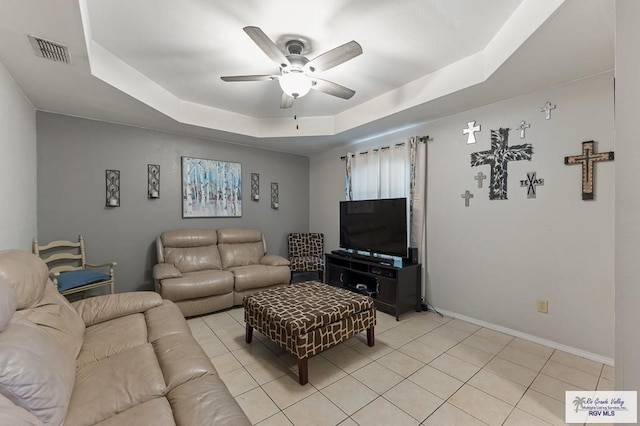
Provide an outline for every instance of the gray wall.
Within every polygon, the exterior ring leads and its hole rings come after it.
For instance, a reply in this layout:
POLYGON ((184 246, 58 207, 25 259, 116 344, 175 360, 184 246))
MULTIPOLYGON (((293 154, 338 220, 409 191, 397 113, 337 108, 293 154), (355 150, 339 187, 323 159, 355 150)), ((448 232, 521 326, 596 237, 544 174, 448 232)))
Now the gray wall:
POLYGON ((615 389, 633 391, 640 390, 640 340, 637 333, 640 328, 640 312, 639 308, 640 294, 639 278, 640 274, 640 221, 638 220, 640 208, 640 183, 638 179, 638 166, 640 162, 640 143, 638 139, 637 128, 640 117, 640 51, 637 44, 640 39, 640 2, 628 0, 623 1, 619 0, 616 4, 616 148, 616 195, 615 270, 616 274, 615 373, 615 389))
POLYGON ((564 165, 564 156, 580 154, 582 141, 595 140, 599 151, 615 150, 613 124, 613 72, 499 102, 355 145, 312 156, 310 169, 311 183, 311 228, 326 235, 326 250, 338 248, 338 201, 344 199, 344 162, 339 159, 348 151, 359 152, 374 146, 383 146, 407 140, 410 135, 429 135, 427 182, 427 299, 439 309, 459 317, 611 364, 614 354, 614 324, 614 173, 617 161, 597 164, 596 199, 588 202, 581 199, 581 167, 564 165), (490 148, 490 129, 517 126, 523 119, 532 124, 522 141, 517 130, 511 130, 509 145, 532 143, 534 153, 531 161, 510 162, 508 166, 508 200, 488 200, 488 178, 481 190, 473 177, 481 170, 489 177, 490 166, 470 167, 470 153, 490 148), (532 170, 545 180, 536 199, 527 199, 525 189, 518 184, 532 170), (475 145, 467 145, 462 130, 473 119, 483 126, 475 145), (538 110, 548 100, 557 105, 549 121, 538 110), (549 314, 542 314, 535 311, 538 299, 549 300, 549 314), (467 209, 461 196, 467 188, 475 195, 467 209))
POLYGON ((14 249, 31 250, 31 240, 35 235, 37 226, 36 167, 36 112, 2 64, 0 64, 0 198, 3 202, 0 208, 0 249, 14 249))
POLYGON ((269 253, 286 256, 286 234, 295 231, 306 232, 309 226, 309 158, 156 131, 48 113, 37 112, 38 149, 38 239, 42 242, 58 239, 76 239, 79 233, 84 235, 89 262, 117 261, 116 292, 152 288, 151 269, 156 260, 154 239, 164 230, 186 228, 254 227, 264 231, 269 253), (240 218, 209 218, 183 219, 181 207, 181 155, 242 163, 244 209, 240 218), (121 170, 121 207, 105 208, 105 169, 121 170), (161 168, 160 199, 147 199, 147 164, 159 164, 161 168), (259 202, 250 201, 250 176, 252 172, 260 174, 261 198, 259 202), (280 209, 271 209, 269 199, 270 182, 279 182, 280 209))

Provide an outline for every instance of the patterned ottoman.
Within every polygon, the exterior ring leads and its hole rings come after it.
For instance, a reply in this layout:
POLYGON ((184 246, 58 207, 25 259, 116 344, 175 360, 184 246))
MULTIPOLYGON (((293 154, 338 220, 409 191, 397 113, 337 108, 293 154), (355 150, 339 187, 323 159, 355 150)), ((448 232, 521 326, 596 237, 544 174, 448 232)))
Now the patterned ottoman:
POLYGON ((261 291, 245 297, 243 301, 246 326, 246 342, 251 343, 254 328, 298 358, 299 381, 302 386, 308 382, 308 358, 322 351, 340 343, 365 330, 367 331, 367 342, 369 346, 374 346, 374 328, 376 320, 376 312, 372 298, 360 294, 321 283, 310 281, 261 291))

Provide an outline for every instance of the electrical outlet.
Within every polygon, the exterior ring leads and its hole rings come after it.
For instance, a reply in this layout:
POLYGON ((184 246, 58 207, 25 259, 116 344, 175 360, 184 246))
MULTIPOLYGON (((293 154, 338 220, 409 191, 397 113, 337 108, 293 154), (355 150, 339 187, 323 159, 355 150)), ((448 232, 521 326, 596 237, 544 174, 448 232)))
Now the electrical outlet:
POLYGON ((537 311, 540 313, 548 314, 548 301, 546 300, 538 300, 537 303, 537 311))

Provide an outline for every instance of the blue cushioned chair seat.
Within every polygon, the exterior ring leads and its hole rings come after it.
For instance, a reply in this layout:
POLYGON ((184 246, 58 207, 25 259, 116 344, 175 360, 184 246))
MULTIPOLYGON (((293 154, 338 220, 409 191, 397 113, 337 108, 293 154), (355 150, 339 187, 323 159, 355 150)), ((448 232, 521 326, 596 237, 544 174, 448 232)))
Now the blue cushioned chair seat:
POLYGON ((110 275, 101 272, 85 270, 80 270, 61 273, 58 279, 58 290, 61 292, 81 286, 111 279, 110 275))

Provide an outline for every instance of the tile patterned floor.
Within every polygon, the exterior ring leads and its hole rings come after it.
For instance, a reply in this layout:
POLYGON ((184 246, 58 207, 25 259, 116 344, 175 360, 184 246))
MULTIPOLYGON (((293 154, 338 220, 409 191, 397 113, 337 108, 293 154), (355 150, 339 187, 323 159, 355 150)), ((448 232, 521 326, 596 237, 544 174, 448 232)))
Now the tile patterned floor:
POLYGON ((224 381, 253 424, 262 425, 368 425, 551 425, 564 424, 564 390, 613 390, 613 367, 455 319, 440 316, 430 312, 404 314, 399 322, 391 316, 377 311, 376 342, 374 347, 367 346, 365 333, 309 359, 309 383, 303 387, 298 384, 296 359, 255 331, 254 341, 247 346, 242 307, 188 320, 192 332, 210 358, 224 381))

